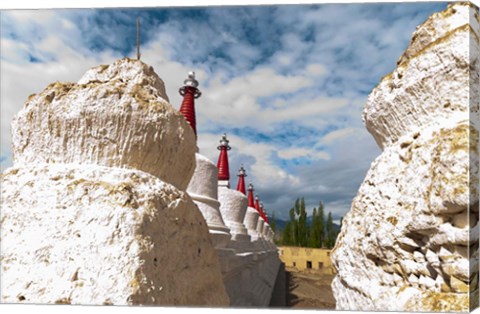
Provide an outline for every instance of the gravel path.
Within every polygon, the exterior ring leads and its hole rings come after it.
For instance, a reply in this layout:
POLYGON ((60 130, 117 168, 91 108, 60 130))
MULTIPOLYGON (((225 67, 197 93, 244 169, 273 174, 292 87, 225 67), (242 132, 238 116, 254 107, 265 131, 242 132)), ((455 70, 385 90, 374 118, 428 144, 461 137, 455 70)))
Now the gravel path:
POLYGON ((334 275, 330 274, 321 273, 313 271, 299 271, 294 268, 286 267, 287 299, 287 307, 300 308, 331 309, 335 309, 335 300, 332 292, 331 285, 334 275))

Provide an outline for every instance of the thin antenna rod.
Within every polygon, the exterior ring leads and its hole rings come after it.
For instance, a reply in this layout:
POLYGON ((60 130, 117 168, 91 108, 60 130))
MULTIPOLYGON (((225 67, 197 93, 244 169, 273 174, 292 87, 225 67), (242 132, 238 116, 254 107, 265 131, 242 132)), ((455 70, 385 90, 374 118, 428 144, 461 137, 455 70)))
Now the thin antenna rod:
POLYGON ((137 29, 137 60, 140 60, 140 19, 138 16, 137 19, 136 23, 137 29))

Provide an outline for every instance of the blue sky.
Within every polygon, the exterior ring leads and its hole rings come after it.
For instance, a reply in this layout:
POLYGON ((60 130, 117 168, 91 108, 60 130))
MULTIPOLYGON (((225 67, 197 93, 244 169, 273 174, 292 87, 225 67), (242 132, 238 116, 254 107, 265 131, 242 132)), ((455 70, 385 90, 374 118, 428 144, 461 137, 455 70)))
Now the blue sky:
POLYGON ((30 94, 39 92, 53 81, 77 81, 87 69, 100 64, 107 64, 125 56, 135 57, 135 20, 139 15, 142 26, 142 61, 150 64, 165 82, 170 102, 178 109, 182 99, 177 92, 189 70, 196 70, 203 96, 197 100, 197 124, 200 152, 216 162, 218 154, 216 147, 221 135, 226 132, 231 142, 230 158, 232 186, 236 186, 236 171, 242 162, 248 171, 247 181, 254 183, 267 211, 275 210, 276 217, 286 218, 296 197, 305 196, 309 210, 323 200, 327 211, 332 211, 337 220, 350 209, 350 204, 371 163, 381 152, 363 125, 361 113, 368 95, 381 78, 393 70, 400 55, 407 46, 415 28, 433 13, 447 8, 446 2, 426 2, 421 3, 339 4, 181 8, 25 10, 1 11, 1 122, 0 165, 3 170, 11 164, 9 125, 12 118, 30 94))

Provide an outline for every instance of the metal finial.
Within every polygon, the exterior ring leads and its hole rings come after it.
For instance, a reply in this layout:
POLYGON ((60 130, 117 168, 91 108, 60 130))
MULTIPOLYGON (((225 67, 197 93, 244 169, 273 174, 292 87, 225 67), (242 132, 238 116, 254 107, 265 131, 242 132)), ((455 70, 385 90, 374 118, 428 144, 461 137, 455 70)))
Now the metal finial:
POLYGON ((255 200, 259 200, 259 197, 257 193, 255 196, 255 200))
POLYGON ((251 184, 251 182, 248 186, 248 190, 252 190, 253 192, 254 188, 253 184, 251 184))
POLYGON ((195 72, 193 71, 189 71, 188 74, 187 78, 184 81, 184 86, 179 89, 179 93, 183 96, 185 95, 186 88, 189 87, 194 88, 195 90, 194 98, 198 98, 200 97, 202 93, 201 92, 197 87, 198 87, 199 83, 195 78, 195 72))
POLYGON ((184 80, 184 84, 185 86, 198 87, 199 83, 195 78, 195 73, 194 71, 190 71, 188 74, 188 77, 184 80))
POLYGON ((262 201, 260 204, 260 208, 262 208, 263 210, 264 206, 263 202, 262 201))
POLYGON ((246 176, 246 171, 243 166, 243 164, 241 164, 241 166, 238 172, 238 175, 236 176, 242 177, 246 177, 247 175, 246 176))
POLYGON ((227 136, 225 132, 224 135, 223 135, 221 140, 220 141, 219 140, 220 144, 217 148, 219 150, 224 149, 222 148, 227 148, 225 149, 229 150, 232 148, 229 145, 229 139, 228 141, 227 136))

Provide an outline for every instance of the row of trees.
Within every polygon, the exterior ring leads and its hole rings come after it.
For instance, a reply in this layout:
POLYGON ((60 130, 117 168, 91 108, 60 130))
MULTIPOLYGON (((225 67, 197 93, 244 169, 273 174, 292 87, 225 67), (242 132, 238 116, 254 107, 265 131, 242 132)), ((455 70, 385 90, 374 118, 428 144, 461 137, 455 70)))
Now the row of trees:
POLYGON ((278 241, 279 246, 280 245, 296 246, 318 248, 332 248, 335 244, 336 238, 338 235, 338 231, 334 229, 332 213, 328 211, 327 219, 325 219, 324 206, 322 202, 320 202, 319 207, 313 209, 311 223, 307 223, 307 216, 304 198, 295 200, 295 205, 291 208, 289 213, 290 217, 290 221, 286 224, 282 234, 278 241))

